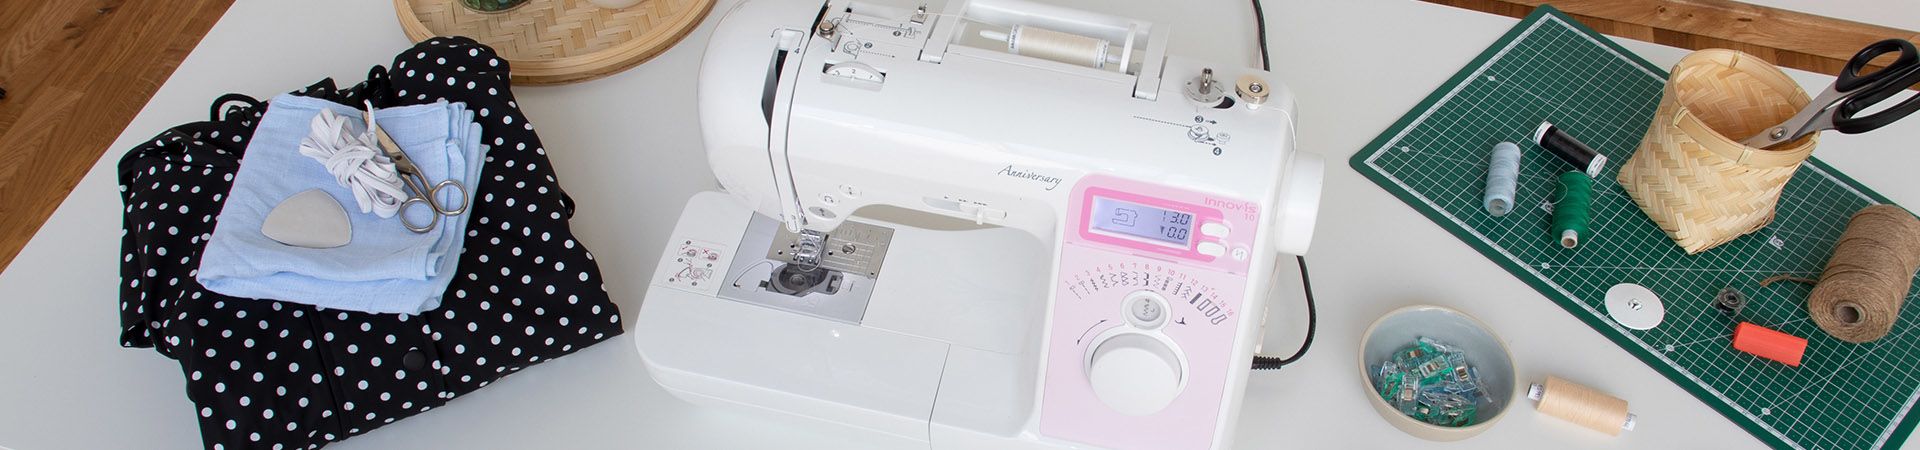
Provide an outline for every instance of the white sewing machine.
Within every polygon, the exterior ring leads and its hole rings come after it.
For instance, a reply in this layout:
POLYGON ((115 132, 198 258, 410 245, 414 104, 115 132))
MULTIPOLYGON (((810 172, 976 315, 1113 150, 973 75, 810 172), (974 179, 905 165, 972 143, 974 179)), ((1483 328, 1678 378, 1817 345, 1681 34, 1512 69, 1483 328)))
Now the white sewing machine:
POLYGON ((1235 64, 1208 63, 1164 55, 1170 32, 1161 24, 1014 0, 748 1, 726 12, 707 49, 698 87, 701 120, 712 167, 726 192, 697 194, 683 212, 632 329, 640 352, 654 380, 689 401, 743 405, 884 433, 913 446, 979 448, 1083 447, 1189 449, 1229 447, 1280 253, 1304 253, 1312 233, 1322 175, 1319 157, 1294 151, 1292 94, 1269 73, 1235 64))

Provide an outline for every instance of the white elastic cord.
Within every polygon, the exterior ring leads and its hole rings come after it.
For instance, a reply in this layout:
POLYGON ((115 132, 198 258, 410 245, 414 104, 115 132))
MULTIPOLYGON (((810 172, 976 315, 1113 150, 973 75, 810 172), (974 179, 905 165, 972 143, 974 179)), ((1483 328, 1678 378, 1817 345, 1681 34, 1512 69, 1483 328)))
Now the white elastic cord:
POLYGON ((389 218, 396 214, 406 197, 403 185, 391 161, 382 154, 370 134, 353 132, 350 119, 324 108, 312 121, 310 135, 302 139, 299 150, 301 154, 320 162, 339 184, 351 190, 362 213, 371 212, 382 218, 389 218))

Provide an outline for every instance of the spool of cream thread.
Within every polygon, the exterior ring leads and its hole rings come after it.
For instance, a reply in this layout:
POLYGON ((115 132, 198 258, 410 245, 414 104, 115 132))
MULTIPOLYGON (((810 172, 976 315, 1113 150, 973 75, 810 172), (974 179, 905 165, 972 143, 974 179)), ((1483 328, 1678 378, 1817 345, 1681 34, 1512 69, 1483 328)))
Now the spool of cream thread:
POLYGON ((1532 384, 1528 392, 1528 398, 1538 402, 1538 408, 1541 412, 1615 437, 1623 431, 1631 431, 1636 427, 1637 416, 1629 412, 1626 401, 1578 384, 1550 375, 1544 384, 1532 384))
POLYGON ((1483 205, 1492 216, 1501 217, 1512 211, 1515 200, 1519 165, 1522 155, 1520 148, 1512 142, 1501 142, 1495 145, 1490 156, 1483 205))
POLYGON ((1109 54, 1111 44, 1105 40, 1069 33, 1029 26, 1015 25, 1005 33, 989 30, 982 30, 979 34, 984 38, 1006 43, 1009 53, 1095 68, 1104 68, 1107 64, 1117 62, 1113 55, 1109 54))

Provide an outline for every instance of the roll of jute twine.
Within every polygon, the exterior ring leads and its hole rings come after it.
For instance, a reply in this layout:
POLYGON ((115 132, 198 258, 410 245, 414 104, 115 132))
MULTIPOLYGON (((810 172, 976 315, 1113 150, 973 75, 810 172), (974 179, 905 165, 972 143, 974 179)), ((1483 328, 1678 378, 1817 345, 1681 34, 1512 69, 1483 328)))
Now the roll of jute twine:
MULTIPOLYGON (((1890 205, 1873 205, 1857 212, 1835 245, 1835 249, 1807 302, 1808 314, 1824 331, 1836 338, 1853 343, 1865 343, 1880 339, 1889 333, 1899 316, 1899 310, 1910 289, 1916 270, 1920 270, 1920 220, 1901 207, 1890 205)), ((1763 284, 1781 280, 1812 281, 1798 278, 1777 276, 1766 280, 1763 284)))

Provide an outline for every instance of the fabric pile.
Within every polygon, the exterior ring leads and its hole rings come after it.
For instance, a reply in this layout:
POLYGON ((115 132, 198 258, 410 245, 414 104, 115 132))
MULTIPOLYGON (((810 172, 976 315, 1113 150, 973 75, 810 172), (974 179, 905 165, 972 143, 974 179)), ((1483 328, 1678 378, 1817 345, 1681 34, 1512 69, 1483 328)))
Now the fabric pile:
POLYGON ((124 215, 121 298, 122 346, 151 348, 180 363, 190 401, 207 449, 312 449, 439 407, 505 376, 621 334, 620 313, 605 292, 593 255, 571 235, 568 223, 576 205, 564 194, 533 126, 519 110, 508 84, 508 64, 483 44, 457 37, 430 39, 397 56, 391 70, 374 66, 365 82, 342 90, 327 79, 266 104, 233 93, 216 100, 210 120, 179 125, 132 149, 118 164, 124 215), (355 201, 319 163, 298 154, 299 137, 308 134, 307 119, 324 107, 356 119, 365 101, 380 109, 375 116, 431 178, 467 180, 472 202, 463 217, 448 216, 435 232, 416 236, 394 221, 352 210, 352 243, 332 249, 294 249, 258 240, 261 218, 288 194, 317 187, 347 205, 355 201), (276 131, 281 113, 296 120, 292 132, 276 131), (419 128, 408 124, 410 114, 420 114, 419 128), (479 128, 460 131, 461 120, 479 128), (463 120, 457 103, 472 114, 463 120))
MULTIPOLYGON (((235 297, 267 298, 352 311, 415 314, 437 307, 451 279, 467 226, 467 214, 447 217, 427 234, 409 232, 396 217, 382 218, 374 214, 350 214, 352 242, 339 248, 314 249, 285 245, 261 233, 263 220, 280 202, 302 191, 319 188, 338 200, 356 198, 350 187, 340 185, 323 165, 299 153, 300 144, 323 109, 359 122, 363 114, 355 108, 316 98, 284 94, 273 98, 247 149, 200 266, 197 279, 208 290, 235 297)), ((463 103, 439 102, 390 108, 376 112, 379 125, 414 159, 428 180, 452 179, 467 187, 477 184, 484 155, 479 141, 482 133, 463 103)), ((423 207, 407 213, 422 214, 423 207)))

